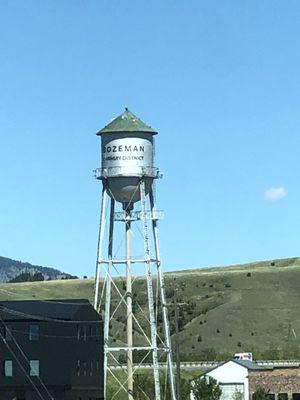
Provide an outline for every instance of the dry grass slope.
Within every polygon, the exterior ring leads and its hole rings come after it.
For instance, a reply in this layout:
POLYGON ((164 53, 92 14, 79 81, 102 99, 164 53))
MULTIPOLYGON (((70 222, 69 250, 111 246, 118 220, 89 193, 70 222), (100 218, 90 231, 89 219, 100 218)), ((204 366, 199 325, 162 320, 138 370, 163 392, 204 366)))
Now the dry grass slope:
MULTIPOLYGON (((300 258, 267 261, 235 266, 189 270, 166 274, 166 291, 169 303, 171 304, 174 284, 178 287, 178 301, 183 304, 179 307, 181 315, 179 336, 182 359, 193 360, 219 358, 226 358, 236 351, 253 351, 256 358, 295 358, 300 357, 299 347, 300 343, 300 319, 299 315, 300 303, 300 258)), ((92 302, 93 292, 93 280, 64 280, 60 281, 8 284, 0 284, 0 300, 44 299, 87 298, 92 302)), ((135 294, 134 299, 136 312, 141 313, 139 306, 146 312, 146 288, 142 279, 136 279, 134 286, 135 294)), ((124 339, 124 310, 120 310, 113 323, 114 339, 117 343, 124 339)), ((136 342, 142 343, 142 337, 136 328, 135 334, 136 342)), ((118 287, 123 291, 123 283, 118 279, 118 287)), ((173 308, 170 306, 170 318, 173 318, 173 308)), ((175 328, 171 322, 172 333, 175 328)))

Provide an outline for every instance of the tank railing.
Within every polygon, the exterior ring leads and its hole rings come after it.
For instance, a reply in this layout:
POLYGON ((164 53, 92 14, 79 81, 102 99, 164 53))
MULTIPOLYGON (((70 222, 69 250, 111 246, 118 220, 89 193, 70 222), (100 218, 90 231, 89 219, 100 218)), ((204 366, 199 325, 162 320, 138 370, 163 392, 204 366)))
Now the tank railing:
POLYGON ((161 178, 162 175, 158 168, 154 167, 129 166, 118 166, 114 167, 110 167, 98 168, 94 170, 94 174, 97 179, 104 179, 112 177, 142 177, 144 176, 154 178, 161 178))
POLYGON ((115 221, 128 221, 126 220, 134 221, 138 221, 143 219, 144 218, 150 219, 153 220, 160 220, 164 218, 164 211, 154 210, 153 213, 151 211, 147 211, 144 213, 141 211, 130 211, 130 213, 124 212, 125 211, 119 212, 115 212, 114 217, 115 221), (144 216, 145 213, 145 217, 144 216))

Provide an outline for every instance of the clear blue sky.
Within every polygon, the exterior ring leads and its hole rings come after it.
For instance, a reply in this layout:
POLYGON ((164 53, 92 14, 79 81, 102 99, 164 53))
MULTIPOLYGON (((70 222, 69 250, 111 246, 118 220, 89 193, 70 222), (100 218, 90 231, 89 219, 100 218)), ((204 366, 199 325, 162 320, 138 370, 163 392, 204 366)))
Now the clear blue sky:
POLYGON ((300 1, 150 1, 2 0, 0 6, 0 124, 1 133, 0 182, 0 255, 48 266, 55 266, 67 272, 91 276, 94 272, 101 185, 93 179, 92 170, 99 165, 99 139, 94 133, 121 112, 125 106, 159 131, 157 139, 157 164, 164 173, 164 179, 157 183, 158 207, 165 210, 165 220, 160 223, 161 249, 165 270, 236 263, 300 255, 300 189, 299 185, 300 113, 300 1))

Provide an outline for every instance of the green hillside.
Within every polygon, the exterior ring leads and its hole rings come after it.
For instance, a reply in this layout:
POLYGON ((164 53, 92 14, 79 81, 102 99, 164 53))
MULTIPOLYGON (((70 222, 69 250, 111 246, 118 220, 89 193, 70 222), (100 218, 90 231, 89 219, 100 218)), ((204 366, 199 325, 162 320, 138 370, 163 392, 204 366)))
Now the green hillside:
MULTIPOLYGON (((166 274, 166 292, 170 309, 170 317, 172 322, 174 313, 172 303, 174 284, 178 289, 178 301, 180 305, 180 330, 179 337, 182 360, 220 359, 230 357, 234 352, 253 351, 255 358, 300 358, 300 258, 292 258, 225 267, 188 270, 166 274)), ((34 299, 87 298, 92 300, 93 292, 93 280, 67 280, 65 281, 51 281, 27 283, 0 284, 0 300, 25 299, 34 299)), ((136 314, 146 311, 146 288, 142 279, 137 279, 133 286, 134 293, 133 303, 136 314)), ((124 309, 120 309, 116 314, 113 323, 113 341, 121 343, 124 339, 124 309)), ((143 342, 142 336, 136 326, 134 337, 137 344, 143 342)), ((117 285, 122 293, 125 289, 122 279, 118 278, 117 285)), ((171 332, 174 333, 174 324, 171 322, 171 332)))

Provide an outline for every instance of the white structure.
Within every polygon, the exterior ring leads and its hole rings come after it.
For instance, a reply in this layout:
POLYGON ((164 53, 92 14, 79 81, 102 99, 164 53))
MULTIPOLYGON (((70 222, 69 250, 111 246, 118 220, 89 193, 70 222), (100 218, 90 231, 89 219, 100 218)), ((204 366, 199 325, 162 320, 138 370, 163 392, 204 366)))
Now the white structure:
MULTIPOLYGON (((201 377, 210 377, 214 378, 218 382, 222 392, 221 400, 234 400, 234 395, 237 391, 243 394, 243 400, 249 400, 249 388, 248 371, 251 370, 262 369, 258 365, 252 362, 244 360, 231 360, 211 370, 201 377)), ((192 391, 191 393, 190 400, 195 400, 192 391)), ((202 378, 195 378, 194 380, 202 378)), ((193 385, 193 380, 191 384, 193 385)))

